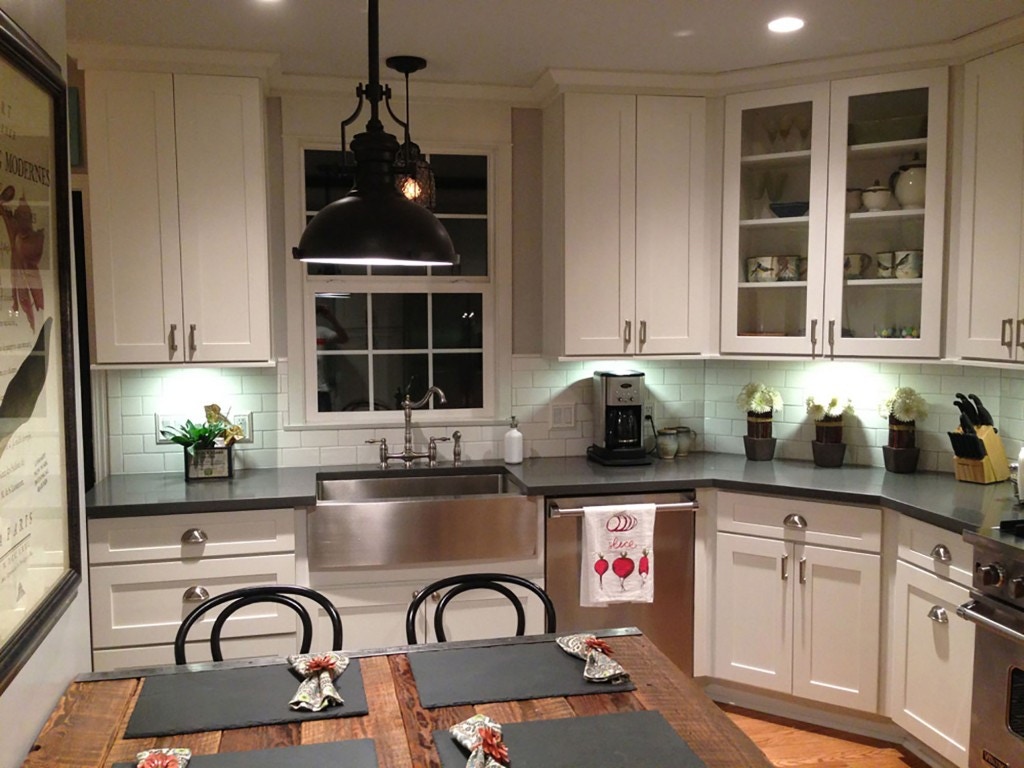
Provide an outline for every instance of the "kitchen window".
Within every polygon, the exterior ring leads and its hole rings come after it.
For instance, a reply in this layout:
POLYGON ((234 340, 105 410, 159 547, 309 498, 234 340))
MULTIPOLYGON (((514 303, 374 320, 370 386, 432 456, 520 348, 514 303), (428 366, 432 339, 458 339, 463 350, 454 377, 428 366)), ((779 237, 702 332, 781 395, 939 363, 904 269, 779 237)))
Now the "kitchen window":
MULTIPOLYGON (((378 419, 381 411, 397 411, 406 392, 417 400, 432 383, 444 390, 448 400, 443 406, 435 398, 430 408, 457 411, 463 416, 478 417, 493 412, 493 292, 491 272, 490 158, 482 154, 431 154, 428 158, 435 172, 437 191, 434 213, 448 231, 461 258, 458 267, 380 267, 305 264, 304 305, 307 313, 306 334, 306 409, 309 421, 324 423, 361 423, 378 419)), ((353 181, 341 170, 339 150, 305 149, 304 169, 307 222, 325 205, 347 193, 353 181)))

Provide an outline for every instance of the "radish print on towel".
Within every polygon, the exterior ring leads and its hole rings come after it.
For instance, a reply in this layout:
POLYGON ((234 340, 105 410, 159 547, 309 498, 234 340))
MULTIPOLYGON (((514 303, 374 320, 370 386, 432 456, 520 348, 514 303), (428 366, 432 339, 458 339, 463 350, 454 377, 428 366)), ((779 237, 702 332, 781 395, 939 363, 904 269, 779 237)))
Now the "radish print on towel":
POLYGON ((602 590, 603 590, 603 575, 609 570, 609 565, 606 559, 604 558, 603 553, 598 553, 597 560, 594 565, 594 570, 597 574, 599 578, 599 583, 602 590))
POLYGON ((638 571, 642 582, 645 582, 650 570, 649 551, 648 547, 642 550, 642 555, 639 561, 638 571))
POLYGON ((612 564, 612 569, 615 575, 619 577, 622 589, 625 590, 625 580, 633 573, 635 566, 634 562, 623 550, 618 558, 615 559, 612 564))

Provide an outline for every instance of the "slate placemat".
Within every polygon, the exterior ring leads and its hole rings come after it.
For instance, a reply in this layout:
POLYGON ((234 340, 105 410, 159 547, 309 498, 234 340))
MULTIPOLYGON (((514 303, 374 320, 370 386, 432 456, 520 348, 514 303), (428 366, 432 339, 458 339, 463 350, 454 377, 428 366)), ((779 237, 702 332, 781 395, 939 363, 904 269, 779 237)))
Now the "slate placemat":
POLYGON ((566 653, 553 641, 533 643, 411 652, 408 657, 416 681, 420 702, 426 708, 478 703, 635 690, 633 682, 615 684, 587 682, 583 676, 585 661, 566 653))
MULTIPOLYGON (((502 737, 509 750, 510 763, 517 768, 630 768, 701 768, 706 766, 657 710, 631 712, 518 723, 502 724, 502 737)), ((433 735, 443 768, 465 768, 468 756, 447 730, 437 730, 433 735)))
POLYGON ((368 709, 359 660, 353 659, 335 684, 345 704, 316 712, 291 710, 288 703, 297 691, 300 680, 284 662, 276 665, 172 674, 146 678, 125 732, 125 739, 237 728, 261 725, 362 715, 367 714, 368 709))
MULTIPOLYGON (((189 763, 190 768, 289 768, 296 765, 305 768, 377 768, 378 764, 373 739, 354 740, 241 752, 193 756, 189 763)), ((114 764, 114 768, 135 768, 136 763, 120 762, 114 764)))

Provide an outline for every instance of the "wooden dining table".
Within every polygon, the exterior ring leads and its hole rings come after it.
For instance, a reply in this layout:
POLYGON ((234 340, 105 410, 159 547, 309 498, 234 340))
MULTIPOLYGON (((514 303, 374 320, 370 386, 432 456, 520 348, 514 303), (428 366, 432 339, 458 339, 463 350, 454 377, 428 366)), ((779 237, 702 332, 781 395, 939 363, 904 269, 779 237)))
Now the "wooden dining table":
MULTIPOLYGON (((27 768, 108 768, 117 762, 134 762, 137 751, 158 747, 186 747, 198 756, 369 738, 373 740, 381 768, 439 768, 441 764, 432 735, 479 712, 503 724, 647 710, 658 711, 708 768, 771 765, 754 743, 721 711, 694 680, 677 668, 654 644, 634 627, 597 632, 615 649, 614 658, 628 671, 636 689, 629 691, 428 708, 421 706, 409 656, 442 644, 400 647, 348 653, 359 661, 369 711, 367 715, 199 732, 152 738, 125 739, 125 729, 147 678, 157 675, 187 675, 206 670, 280 663, 280 659, 252 659, 83 674, 72 682, 47 721, 23 765, 27 768)), ((549 642, 554 636, 537 635, 500 641, 508 643, 549 642)), ((497 641, 468 641, 443 644, 451 648, 472 648, 497 641)))

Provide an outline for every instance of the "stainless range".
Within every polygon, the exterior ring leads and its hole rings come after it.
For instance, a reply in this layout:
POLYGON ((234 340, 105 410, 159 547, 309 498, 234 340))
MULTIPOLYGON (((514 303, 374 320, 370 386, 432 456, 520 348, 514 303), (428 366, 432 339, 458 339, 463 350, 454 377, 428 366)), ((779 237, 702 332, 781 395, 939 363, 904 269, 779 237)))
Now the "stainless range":
POLYGON ((974 674, 969 759, 969 768, 1024 768, 1024 521, 1014 520, 1001 524, 1002 529, 989 534, 966 532, 963 537, 973 545, 975 562, 971 601, 959 607, 958 614, 978 626, 975 644, 974 674))

